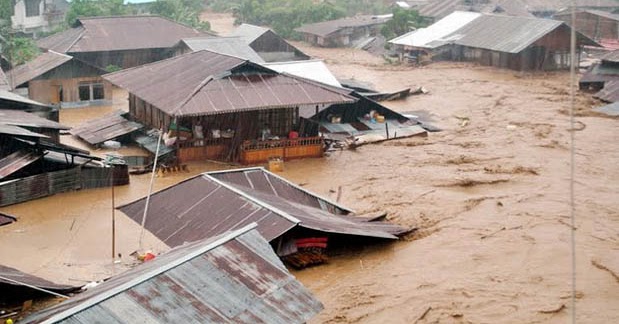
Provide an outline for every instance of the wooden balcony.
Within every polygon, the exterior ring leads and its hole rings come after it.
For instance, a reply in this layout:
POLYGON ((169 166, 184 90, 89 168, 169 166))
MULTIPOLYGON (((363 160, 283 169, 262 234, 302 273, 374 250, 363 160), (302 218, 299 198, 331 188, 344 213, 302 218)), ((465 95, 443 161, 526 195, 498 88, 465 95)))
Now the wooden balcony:
POLYGON ((280 157, 286 160, 310 157, 321 157, 323 154, 323 146, 324 142, 322 137, 306 137, 306 138, 271 140, 264 141, 252 140, 244 141, 241 147, 241 164, 254 164, 266 162, 273 157, 280 157))

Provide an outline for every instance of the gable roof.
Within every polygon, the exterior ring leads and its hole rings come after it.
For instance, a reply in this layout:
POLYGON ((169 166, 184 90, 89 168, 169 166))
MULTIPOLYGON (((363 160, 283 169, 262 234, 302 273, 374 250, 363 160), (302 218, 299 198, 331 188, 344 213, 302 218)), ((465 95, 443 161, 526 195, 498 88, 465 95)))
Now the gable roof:
POLYGON ((327 36, 340 30, 341 29, 375 25, 384 23, 391 19, 391 15, 383 16, 362 15, 364 16, 348 17, 340 19, 309 24, 304 25, 295 29, 297 32, 315 35, 323 37, 327 36))
POLYGON ((232 32, 229 36, 234 37, 238 37, 243 40, 246 44, 250 44, 267 32, 271 30, 268 28, 254 25, 243 23, 234 30, 232 32))
POLYGON ((331 72, 322 60, 314 59, 316 60, 289 61, 285 62, 279 62, 263 63, 262 65, 279 72, 286 73, 337 87, 343 87, 337 79, 331 72))
MULTIPOLYGON (((579 13, 587 13, 605 18, 616 21, 619 21, 619 15, 604 11, 591 9, 581 9, 576 11, 577 15, 579 13)), ((566 9, 554 14, 555 17, 560 16, 571 16, 571 9, 566 9)))
POLYGON ((187 38, 180 41, 184 44, 192 51, 207 50, 218 53, 233 56, 258 63, 263 63, 264 61, 246 42, 237 37, 201 37, 197 38, 187 38))
MULTIPOLYGON (((148 215, 145 221, 145 228, 169 246, 176 246, 186 242, 214 236, 226 231, 236 229, 255 221, 258 225, 257 230, 269 241, 279 237, 296 227, 329 233, 390 239, 397 239, 394 235, 406 232, 402 227, 381 222, 372 222, 351 216, 340 216, 350 211, 323 198, 304 190, 288 181, 262 168, 249 168, 229 171, 204 173, 151 195, 148 215)), ((137 223, 141 224, 146 198, 138 200, 118 208, 137 223)))
POLYGON ((351 102, 356 101, 340 89, 318 84, 296 77, 285 75, 236 57, 203 50, 186 54, 161 61, 104 75, 105 79, 155 106, 171 116, 188 116, 209 115, 233 112, 296 106, 351 102))
POLYGON ((63 53, 109 51, 163 48, 171 48, 183 38, 205 36, 205 33, 159 16, 118 16, 116 17, 91 17, 78 19, 78 26, 40 40, 37 43, 39 47, 63 53))
POLYGON ((90 323, 95 322, 118 323, 133 323, 137 322, 160 323, 190 322, 205 323, 305 323, 324 308, 287 270, 283 264, 272 251, 268 243, 255 230, 255 224, 251 224, 235 231, 181 246, 140 265, 64 302, 25 319, 23 323, 90 323))
POLYGON ((15 88, 38 77, 55 68, 60 66, 68 61, 72 60, 72 57, 65 54, 58 53, 54 51, 50 50, 41 54, 32 60, 21 65, 16 66, 11 70, 8 73, 11 78, 15 88))
POLYGON ((390 40, 389 43, 400 45, 423 48, 434 48, 429 44, 434 41, 438 40, 456 31, 477 18, 482 14, 473 12, 455 11, 444 18, 425 28, 420 28, 390 40))

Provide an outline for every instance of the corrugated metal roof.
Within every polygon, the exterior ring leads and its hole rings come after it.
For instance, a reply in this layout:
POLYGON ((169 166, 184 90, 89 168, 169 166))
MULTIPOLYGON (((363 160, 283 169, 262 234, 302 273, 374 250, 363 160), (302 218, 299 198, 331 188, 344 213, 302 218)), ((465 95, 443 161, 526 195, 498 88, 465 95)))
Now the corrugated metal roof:
POLYGON ((138 322, 159 323, 305 323, 324 308, 291 274, 273 252, 268 242, 253 229, 255 225, 251 224, 233 232, 181 246, 120 275, 116 276, 96 287, 64 302, 25 319, 23 323, 134 323, 138 322))
POLYGON ((0 265, 0 284, 22 287, 24 289, 33 290, 25 285, 28 285, 48 290, 59 293, 66 293, 77 290, 78 287, 67 285, 60 285, 42 278, 25 273, 17 269, 8 266, 0 265))
POLYGON ((323 37, 327 36, 344 28, 350 28, 383 24, 392 18, 390 17, 375 16, 369 15, 362 16, 350 17, 340 19, 309 24, 304 25, 295 29, 297 32, 315 35, 323 37))
POLYGON ((66 130, 71 128, 63 125, 51 120, 46 119, 30 113, 18 110, 0 109, 0 124, 4 124, 9 125, 26 127, 39 128, 66 130))
POLYGON ((36 152, 31 150, 20 150, 6 156, 0 159, 0 179, 8 176, 36 161, 44 156, 44 153, 40 152, 36 152))
POLYGON ((4 214, 5 213, 0 213, 0 226, 6 225, 14 222, 17 220, 16 218, 10 215, 4 214))
POLYGON ((270 30, 269 28, 243 23, 234 30, 232 32, 229 36, 234 37, 238 37, 244 41, 248 45, 252 43, 262 35, 270 30))
POLYGON ((71 60, 73 58, 67 55, 58 53, 53 51, 48 51, 41 54, 31 61, 15 67, 7 73, 15 88, 41 75, 71 60))
POLYGON ((619 50, 615 50, 606 54, 601 57, 601 60, 604 61, 615 63, 619 63, 619 50))
POLYGON ((604 101, 613 103, 619 101, 619 78, 615 78, 615 79, 605 82, 603 89, 596 93, 594 97, 604 101))
POLYGON ((581 77, 578 83, 606 82, 608 81, 619 80, 619 67, 617 67, 613 64, 593 64, 581 77))
POLYGON ((30 99, 9 91, 5 90, 0 90, 0 102, 2 101, 6 101, 23 104, 33 106, 45 107, 49 107, 49 106, 39 102, 30 99))
POLYGON ((594 108, 593 110, 597 112, 603 113, 607 115, 612 116, 619 117, 619 102, 615 102, 601 107, 594 108))
POLYGON ((78 19, 79 26, 38 41, 38 45, 42 48, 52 49, 56 51, 64 53, 110 51, 161 48, 171 48, 183 38, 204 36, 208 34, 159 16, 119 16, 117 17, 91 17, 78 19))
POLYGON ((356 101, 340 89, 318 84, 302 79, 282 74, 239 58, 204 50, 179 56, 169 59, 102 76, 107 80, 160 109, 167 114, 175 116, 185 116, 208 115, 233 112, 296 106, 351 102, 356 101))
POLYGON ((436 47, 429 44, 451 34, 482 15, 480 13, 456 11, 435 23, 425 28, 421 28, 390 40, 389 43, 400 45, 423 48, 431 48, 436 47))
POLYGON ((8 125, 0 123, 0 134, 4 134, 16 136, 36 137, 39 138, 48 138, 48 136, 34 132, 28 130, 17 126, 8 125))
MULTIPOLYGON (((509 53, 519 53, 539 39, 551 32, 563 24, 564 22, 547 19, 512 16, 507 16, 484 14, 442 39, 446 42, 452 42, 456 44, 464 46, 491 50, 509 53)), ((434 42, 429 45, 436 45, 434 42)))
POLYGON ((423 6, 419 8, 419 14, 425 17, 442 18, 454 12, 459 4, 460 4, 461 0, 434 0, 423 6))
POLYGON ((250 46, 238 37, 202 37, 198 38, 188 38, 180 41, 193 51, 206 50, 218 53, 232 56, 258 63, 263 63, 264 61, 250 46))
MULTIPOLYGON (((598 16, 612 20, 619 21, 619 15, 604 11, 598 10, 588 9, 584 9, 586 10, 577 10, 576 14, 583 13, 588 13, 592 15, 598 16)), ((566 16, 571 19, 571 9, 567 9, 555 14, 553 17, 564 16, 566 16)))
POLYGON ((133 132, 143 128, 144 126, 139 123, 130 121, 121 116, 125 112, 119 111, 88 121, 72 129, 70 133, 93 145, 95 145, 133 132))
POLYGON ((337 79, 331 72, 326 65, 323 60, 304 60, 302 61, 294 61, 282 62, 264 63, 262 65, 279 72, 293 75, 312 80, 337 87, 342 87, 342 86, 337 79))
MULTIPOLYGON (((205 173, 153 194, 150 199, 149 212, 144 227, 169 246, 176 246, 188 241, 193 241, 217 235, 229 230, 236 229, 253 222, 258 224, 258 231, 269 241, 279 237, 297 226, 327 233, 395 239, 394 235, 406 232, 404 228, 386 223, 378 222, 370 222, 350 216, 340 216, 335 214, 346 214, 348 210, 302 189, 287 181, 261 168, 252 168, 209 173, 205 173)), ((118 208, 136 222, 141 223, 146 199, 144 198, 118 208)))

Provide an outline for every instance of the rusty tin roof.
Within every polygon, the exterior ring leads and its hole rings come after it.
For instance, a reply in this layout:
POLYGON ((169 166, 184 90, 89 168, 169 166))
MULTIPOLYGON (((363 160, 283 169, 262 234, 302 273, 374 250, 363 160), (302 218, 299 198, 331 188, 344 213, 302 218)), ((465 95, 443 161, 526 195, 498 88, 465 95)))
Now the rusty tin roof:
POLYGON ((78 26, 57 34, 42 39, 37 42, 38 46, 45 49, 50 49, 64 53, 111 51, 162 48, 171 48, 183 38, 204 36, 208 34, 159 16, 118 16, 114 17, 91 17, 78 19, 78 26))
MULTIPOLYGON (((205 173, 189 179, 154 194, 150 198, 149 213, 145 221, 145 228, 169 246, 175 246, 188 242, 210 237, 256 222, 258 231, 269 241, 279 237, 297 226, 303 228, 328 233, 389 239, 397 239, 396 235, 408 232, 403 227, 382 222, 372 222, 352 216, 344 216, 352 211, 301 188, 286 180, 262 168, 244 169, 205 173)), ((146 198, 118 207, 123 212, 136 222, 141 224, 146 198)))
POLYGON ((254 230, 254 223, 234 231, 178 247, 145 263, 115 277, 90 290, 64 302, 25 319, 24 323, 133 323, 137 322, 162 323, 304 323, 323 309, 322 304, 290 274, 274 253, 267 241, 254 230))
POLYGON ((8 266, 0 265, 0 284, 5 285, 10 285, 25 288, 23 289, 33 290, 27 285, 48 290, 59 293, 66 293, 77 290, 78 287, 67 285, 60 285, 36 276, 25 273, 17 269, 8 266))
POLYGON ((18 110, 0 109, 0 124, 25 127, 54 129, 65 130, 71 129, 70 128, 54 121, 43 118, 31 113, 26 112, 18 110))
POLYGON ((243 59, 205 50, 185 54, 161 61, 104 75, 105 79, 158 108, 169 115, 176 116, 193 116, 218 114, 235 112, 298 106, 354 102, 356 99, 348 95, 345 90, 309 81, 305 79, 280 73, 243 59))
POLYGON ((31 61, 15 67, 7 72, 7 74, 15 88, 46 73, 47 72, 71 60, 73 58, 67 55, 55 52, 50 50, 39 55, 31 61))
POLYGON ((125 112, 119 111, 88 121, 72 129, 70 133, 93 145, 95 145, 133 132, 143 128, 143 125, 135 122, 130 121, 121 116, 125 112))
POLYGON ((363 16, 348 17, 340 19, 308 24, 302 26, 295 29, 297 32, 325 37, 338 31, 345 28, 352 28, 361 27, 384 24, 392 18, 389 16, 383 16, 361 15, 363 16))

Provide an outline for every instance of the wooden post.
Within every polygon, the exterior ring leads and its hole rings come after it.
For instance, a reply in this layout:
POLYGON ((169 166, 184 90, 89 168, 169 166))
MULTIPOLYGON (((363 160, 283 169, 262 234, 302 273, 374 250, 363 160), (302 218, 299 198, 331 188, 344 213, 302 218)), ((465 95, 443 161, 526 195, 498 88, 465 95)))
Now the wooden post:
POLYGON ((387 139, 389 139, 389 134, 388 123, 386 119, 385 121, 385 125, 386 135, 387 139))
POLYGON ((116 253, 115 250, 115 197, 114 186, 115 188, 114 179, 114 164, 110 164, 111 168, 111 186, 112 200, 111 198, 112 204, 112 260, 114 261, 116 253))

